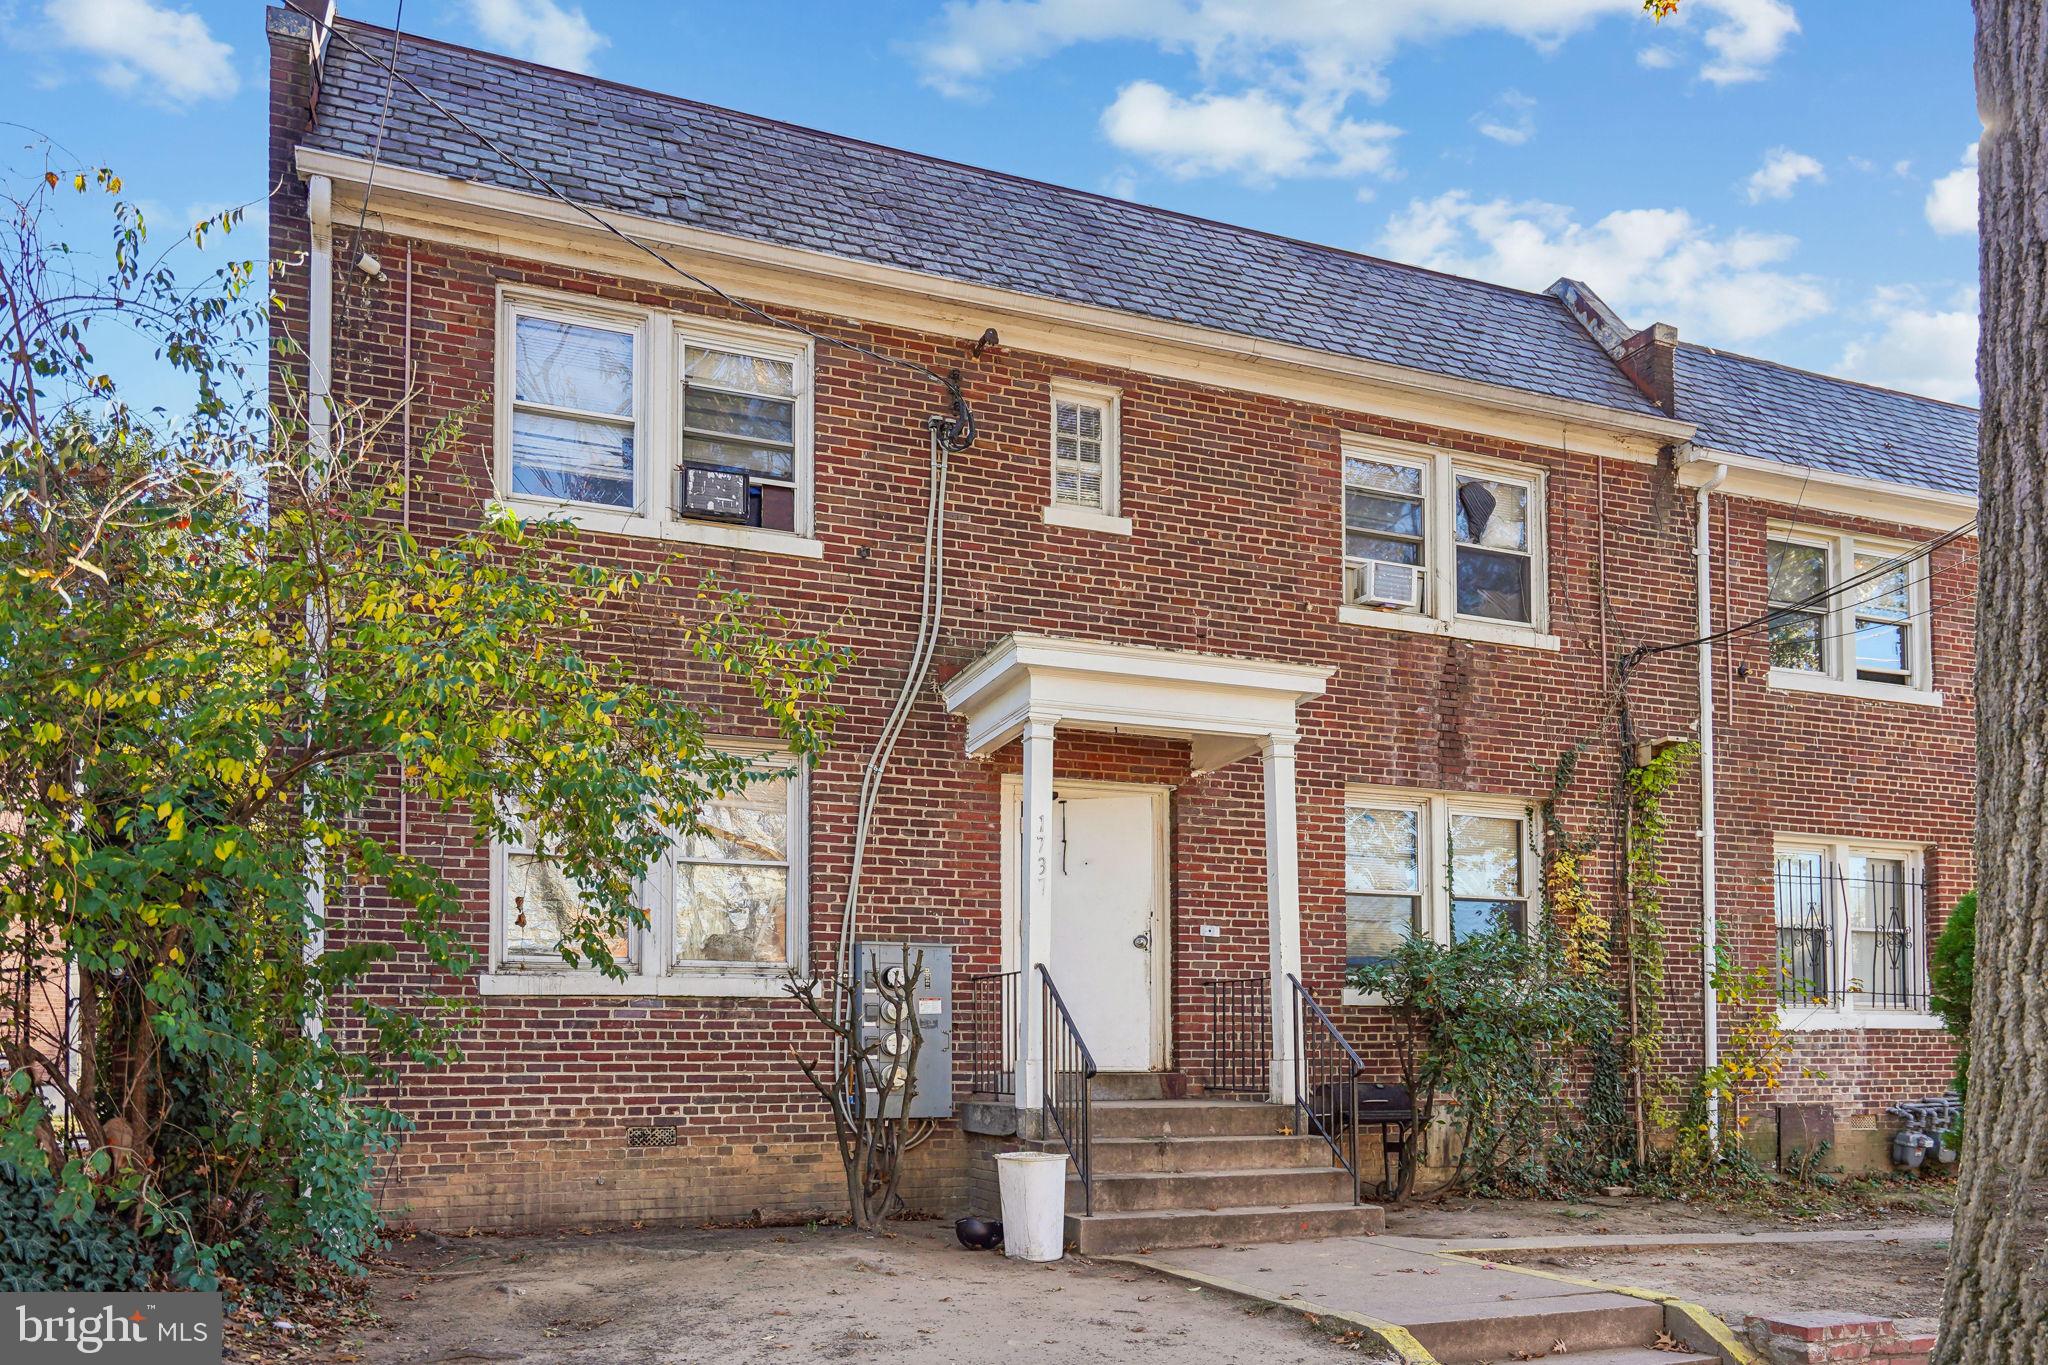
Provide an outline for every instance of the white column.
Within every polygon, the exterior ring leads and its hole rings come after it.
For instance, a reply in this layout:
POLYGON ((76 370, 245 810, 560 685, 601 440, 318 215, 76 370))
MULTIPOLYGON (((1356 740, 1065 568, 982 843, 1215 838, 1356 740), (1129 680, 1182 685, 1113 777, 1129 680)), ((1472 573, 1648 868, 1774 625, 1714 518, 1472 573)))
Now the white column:
POLYGON ((1267 902, 1272 1033, 1271 1099, 1282 1104, 1295 1100, 1294 999, 1288 977, 1301 971, 1297 820, 1294 735, 1275 735, 1262 740, 1265 802, 1267 902))
POLYGON ((1018 1051, 1019 1074, 1015 1078, 1016 1103, 1019 1110, 1036 1113, 1042 1104, 1041 1078, 1044 1053, 1044 994, 1037 967, 1049 963, 1052 943, 1051 862, 1052 845, 1054 728, 1053 720, 1034 716, 1027 721, 1022 737, 1022 807, 1018 905, 1019 1016, 1022 1034, 1018 1051))

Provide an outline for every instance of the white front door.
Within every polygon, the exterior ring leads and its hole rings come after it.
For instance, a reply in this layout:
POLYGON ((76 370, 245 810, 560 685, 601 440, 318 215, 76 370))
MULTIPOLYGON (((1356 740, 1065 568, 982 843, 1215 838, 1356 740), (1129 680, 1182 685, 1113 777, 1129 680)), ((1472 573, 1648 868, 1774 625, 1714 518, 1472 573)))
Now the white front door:
POLYGON ((1154 791, 1060 786, 1050 850, 1052 918, 1051 974, 1100 1071, 1147 1070, 1163 1064, 1157 1020, 1161 969, 1165 956, 1159 912, 1162 900, 1160 795, 1154 791))

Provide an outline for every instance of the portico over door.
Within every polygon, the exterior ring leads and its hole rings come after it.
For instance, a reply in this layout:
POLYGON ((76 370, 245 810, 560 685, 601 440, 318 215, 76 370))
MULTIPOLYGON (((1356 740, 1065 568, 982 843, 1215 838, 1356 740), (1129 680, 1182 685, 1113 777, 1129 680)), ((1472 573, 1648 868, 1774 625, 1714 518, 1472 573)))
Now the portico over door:
POLYGON ((1014 965, 1021 973, 1014 1094, 1020 1110, 1039 1109, 1045 1044, 1040 970, 1057 971, 1054 856, 1058 853, 1053 758, 1056 731, 1064 727, 1187 740, 1196 771, 1209 771, 1255 753, 1263 757, 1268 938, 1272 1031, 1271 1098, 1291 1103, 1294 1085, 1289 977, 1300 971, 1300 918, 1294 758, 1299 704, 1323 693, 1334 669, 1021 633, 1005 637, 941 688, 946 709, 966 719, 968 754, 983 757, 1016 739, 1022 749, 1019 834, 1014 850, 1014 965))

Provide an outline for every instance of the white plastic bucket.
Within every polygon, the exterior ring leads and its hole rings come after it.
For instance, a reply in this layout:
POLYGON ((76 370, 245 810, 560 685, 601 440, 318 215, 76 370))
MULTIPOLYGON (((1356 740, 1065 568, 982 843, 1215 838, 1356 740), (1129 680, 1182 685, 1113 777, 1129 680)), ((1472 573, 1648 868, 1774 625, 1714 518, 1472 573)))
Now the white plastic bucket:
POLYGON ((1033 1262, 1047 1262, 1059 1260, 1063 1254, 1065 1192, 1067 1156, 1060 1153, 1014 1152, 996 1154, 1002 1212, 1005 1256, 1033 1262))

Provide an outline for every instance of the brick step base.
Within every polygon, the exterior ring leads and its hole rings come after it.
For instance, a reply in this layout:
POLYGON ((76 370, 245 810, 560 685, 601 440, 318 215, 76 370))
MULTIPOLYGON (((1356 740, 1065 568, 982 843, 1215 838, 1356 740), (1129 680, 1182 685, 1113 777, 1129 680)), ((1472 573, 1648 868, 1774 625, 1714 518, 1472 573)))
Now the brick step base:
POLYGON ((1290 1208, 1255 1207, 1103 1213, 1086 1216, 1069 1215, 1066 1220, 1066 1240, 1083 1254, 1106 1254, 1215 1243, 1261 1243, 1376 1234, 1384 1230, 1384 1213, 1379 1207, 1348 1203, 1308 1204, 1290 1208))

